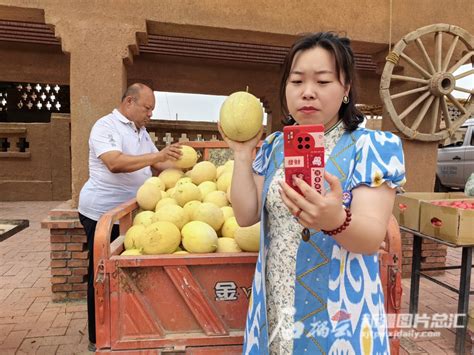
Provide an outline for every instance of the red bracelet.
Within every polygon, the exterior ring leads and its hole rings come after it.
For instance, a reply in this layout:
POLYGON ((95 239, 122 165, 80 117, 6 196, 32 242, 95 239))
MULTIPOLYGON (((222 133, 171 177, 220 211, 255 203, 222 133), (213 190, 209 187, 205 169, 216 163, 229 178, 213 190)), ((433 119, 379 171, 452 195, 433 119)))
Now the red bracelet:
POLYGON ((340 233, 346 229, 349 225, 351 220, 351 216, 352 216, 350 209, 346 208, 344 208, 346 214, 346 218, 342 225, 335 229, 330 231, 322 230, 321 231, 331 236, 334 236, 340 233))

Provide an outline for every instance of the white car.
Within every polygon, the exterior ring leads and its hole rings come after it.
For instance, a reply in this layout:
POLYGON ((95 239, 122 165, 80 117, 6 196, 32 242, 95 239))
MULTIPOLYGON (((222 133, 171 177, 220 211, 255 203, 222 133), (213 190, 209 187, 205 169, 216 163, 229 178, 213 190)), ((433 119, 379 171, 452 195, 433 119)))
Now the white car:
POLYGON ((455 135, 455 139, 451 139, 451 143, 438 149, 437 172, 436 176, 435 191, 445 191, 449 188, 463 189, 469 177, 474 171, 474 118, 470 118, 462 125, 455 135))

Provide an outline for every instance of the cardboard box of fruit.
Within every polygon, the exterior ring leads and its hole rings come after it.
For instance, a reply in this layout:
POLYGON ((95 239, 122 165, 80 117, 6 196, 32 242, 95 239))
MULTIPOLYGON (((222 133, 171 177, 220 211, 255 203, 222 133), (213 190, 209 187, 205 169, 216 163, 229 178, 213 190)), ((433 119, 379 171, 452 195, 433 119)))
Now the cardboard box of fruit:
POLYGON ((454 200, 421 201, 420 214, 420 232, 458 245, 474 245, 474 199, 458 199, 454 200))
POLYGON ((420 202, 423 201, 450 199, 458 199, 465 198, 465 196, 462 192, 442 193, 420 192, 407 192, 402 194, 398 194, 396 197, 393 209, 393 214, 397 220, 400 226, 403 226, 418 231, 420 230, 420 202))

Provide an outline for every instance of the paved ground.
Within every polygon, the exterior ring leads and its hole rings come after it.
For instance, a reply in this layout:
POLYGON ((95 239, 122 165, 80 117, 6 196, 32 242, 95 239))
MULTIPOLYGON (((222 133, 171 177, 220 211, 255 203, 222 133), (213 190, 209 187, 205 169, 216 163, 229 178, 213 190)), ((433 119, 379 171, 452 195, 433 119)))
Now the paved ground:
POLYGON ((87 347, 86 306, 85 302, 55 303, 51 301, 50 270, 50 247, 48 230, 41 229, 40 223, 46 216, 49 210, 56 206, 59 202, 22 202, 8 203, 0 202, 0 219, 29 219, 30 227, 0 243, 0 354, 62 354, 87 353, 87 347))
MULTIPOLYGON (((48 230, 41 229, 40 223, 46 216, 48 211, 59 204, 59 202, 0 202, 0 219, 30 219, 30 227, 0 243, 0 354, 70 354, 87 353, 86 303, 81 302, 55 303, 51 301, 51 292, 49 280, 49 259, 50 247, 48 230)), ((421 280, 419 313, 456 313, 457 305, 456 294, 426 280, 421 280)), ((439 337, 431 338, 423 338, 403 337, 401 354, 454 354, 454 329, 438 329, 441 333, 439 337)), ((442 279, 457 288, 459 283, 458 278, 459 272, 454 270, 446 272, 442 279)), ((460 263, 460 249, 448 249, 448 264, 454 265, 460 263)), ((404 290, 402 310, 407 313, 410 281, 406 278, 403 282, 404 290)), ((470 342, 465 353, 469 354, 472 352, 470 342)), ((470 296, 471 304, 474 306, 474 297, 470 296)), ((474 280, 470 288, 474 288, 474 280)))
MULTIPOLYGON (((418 313, 431 315, 444 313, 457 314, 458 298, 456 294, 432 282, 421 278, 418 313)), ((455 334, 454 329, 437 329, 429 328, 434 332, 440 332, 440 336, 431 338, 427 337, 415 339, 412 337, 405 337, 401 339, 402 348, 401 354, 428 354, 432 355, 445 354, 454 354, 455 334)), ((445 282, 458 289, 459 287, 459 270, 447 270, 443 275, 436 278, 445 282)), ((410 278, 403 279, 402 313, 408 313, 410 286, 410 278)), ((460 265, 461 261, 461 248, 448 248, 447 265, 460 265)), ((466 339, 466 347, 465 354, 474 354, 474 349, 471 342, 471 335, 468 331, 468 339, 466 339)), ((470 308, 474 308, 474 296, 470 296, 470 308)), ((471 290, 474 289, 474 274, 471 280, 471 290)), ((474 342, 473 336, 472 342, 474 342)))

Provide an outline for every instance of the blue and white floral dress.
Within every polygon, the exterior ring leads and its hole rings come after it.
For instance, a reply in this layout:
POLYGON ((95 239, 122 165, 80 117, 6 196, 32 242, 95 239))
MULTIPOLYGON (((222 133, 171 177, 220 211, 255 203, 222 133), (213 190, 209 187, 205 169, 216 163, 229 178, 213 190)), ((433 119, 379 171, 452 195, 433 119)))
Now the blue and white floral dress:
MULTIPOLYGON (((283 162, 283 142, 281 132, 277 132, 266 139, 253 164, 254 172, 265 177, 262 200, 261 246, 254 279, 247 321, 244 348, 244 354, 389 354, 382 286, 380 280, 377 254, 363 255, 350 252, 339 246, 329 235, 311 230, 310 242, 301 242, 302 227, 283 204, 278 192, 278 182, 284 179, 283 162)), ((404 162, 400 139, 391 133, 375 131, 360 128, 351 133, 345 132, 340 121, 335 128, 325 134, 326 170, 339 177, 344 193, 344 205, 350 207, 352 190, 362 184, 375 187, 385 183, 394 188, 403 185, 405 178, 404 162)))

